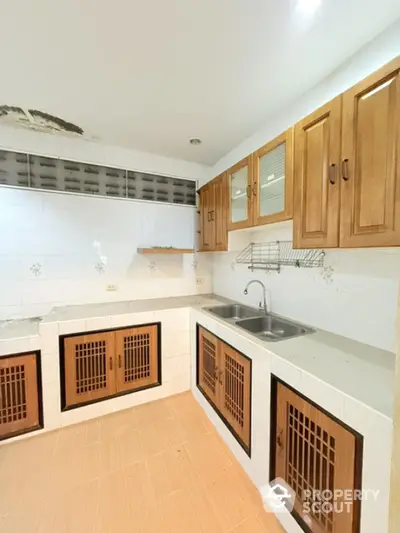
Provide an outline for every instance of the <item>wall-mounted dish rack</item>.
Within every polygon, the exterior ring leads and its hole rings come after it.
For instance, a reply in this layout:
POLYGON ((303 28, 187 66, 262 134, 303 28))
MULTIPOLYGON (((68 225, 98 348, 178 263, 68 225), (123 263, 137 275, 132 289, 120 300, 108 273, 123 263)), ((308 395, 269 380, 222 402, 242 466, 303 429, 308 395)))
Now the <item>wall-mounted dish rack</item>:
POLYGON ((251 243, 241 252, 236 256, 235 263, 247 264, 250 270, 271 270, 280 272, 282 266, 292 266, 300 268, 314 268, 323 266, 325 253, 323 250, 315 250, 293 249, 292 241, 276 241, 265 243, 251 243))

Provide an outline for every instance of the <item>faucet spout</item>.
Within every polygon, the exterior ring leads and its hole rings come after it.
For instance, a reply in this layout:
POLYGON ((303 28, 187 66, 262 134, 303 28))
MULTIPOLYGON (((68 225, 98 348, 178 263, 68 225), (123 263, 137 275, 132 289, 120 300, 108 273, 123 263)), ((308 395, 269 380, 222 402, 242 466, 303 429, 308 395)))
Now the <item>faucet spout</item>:
POLYGON ((259 308, 264 310, 265 314, 267 314, 268 313, 266 295, 266 288, 264 284, 259 280, 252 280, 247 283, 247 284, 244 290, 244 294, 247 295, 249 286, 255 283, 260 284, 263 290, 263 303, 260 302, 259 307, 259 308))

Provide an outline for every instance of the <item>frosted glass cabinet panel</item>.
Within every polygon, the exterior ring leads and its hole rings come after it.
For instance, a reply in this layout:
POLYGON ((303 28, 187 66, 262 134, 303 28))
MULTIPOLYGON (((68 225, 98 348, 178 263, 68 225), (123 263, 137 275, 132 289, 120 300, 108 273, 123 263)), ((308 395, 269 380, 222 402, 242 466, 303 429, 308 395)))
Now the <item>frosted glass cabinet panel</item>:
POLYGON ((260 208, 260 216, 270 215, 284 210, 285 202, 285 161, 286 145, 283 143, 261 157, 259 165, 260 169, 259 190, 258 188, 260 208))
POLYGON ((292 218, 293 191, 293 129, 291 129, 270 142, 254 153, 254 187, 253 191, 254 215, 254 225, 258 225, 292 218))
POLYGON ((247 157, 233 167, 228 171, 229 191, 230 198, 229 219, 229 229, 240 229, 251 225, 252 221, 251 184, 252 169, 251 168, 251 157, 247 157))

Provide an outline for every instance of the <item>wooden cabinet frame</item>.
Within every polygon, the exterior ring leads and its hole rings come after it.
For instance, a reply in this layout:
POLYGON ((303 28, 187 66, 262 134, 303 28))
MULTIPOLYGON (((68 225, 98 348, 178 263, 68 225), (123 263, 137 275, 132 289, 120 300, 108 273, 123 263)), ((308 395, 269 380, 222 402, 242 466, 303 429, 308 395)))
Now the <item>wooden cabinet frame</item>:
POLYGON ((0 357, 0 440, 2 440, 43 428, 42 380, 41 373, 41 354, 39 350, 30 352, 6 355, 0 357))
POLYGON ((333 530, 342 533, 360 533, 361 503, 358 499, 352 503, 350 513, 334 513, 322 520, 320 516, 316 519, 308 514, 306 520, 312 519, 312 528, 309 528, 302 515, 301 497, 296 489, 298 478, 311 487, 317 476, 322 488, 317 490, 324 490, 323 471, 332 484, 331 490, 340 489, 360 490, 362 486, 362 472, 363 438, 360 434, 275 376, 271 374, 271 410, 270 417, 271 423, 270 446, 270 481, 281 477, 296 493, 296 500, 292 515, 304 530, 317 533, 329 533, 329 521, 333 530), (328 467, 322 468, 325 455, 333 464, 331 474, 328 467), (296 477, 295 467, 301 477, 296 477), (291 426, 290 439, 288 432, 291 426), (298 464, 290 464, 294 460, 298 464), (298 442, 292 442, 296 437, 298 442), (318 460, 321 466, 316 465, 318 460))
POLYGON ((253 153, 253 220, 253 226, 257 226, 291 219, 293 215, 293 171, 294 149, 294 128, 292 127, 253 153), (258 197, 260 189, 260 159, 265 155, 284 143, 286 144, 285 155, 285 205, 284 210, 280 212, 262 216, 260 213, 260 203, 258 197))
POLYGON ((196 323, 196 337, 197 341, 196 352, 196 385, 206 399, 210 403, 246 453, 251 457, 251 429, 252 407, 252 360, 200 325, 196 323))
POLYGON ((119 396, 162 385, 161 370, 161 322, 147 324, 142 324, 128 327, 77 333, 59 336, 60 358, 61 411, 65 411, 119 396), (78 362, 79 354, 83 355, 78 362), (89 349, 86 343, 91 343, 89 349))
POLYGON ((228 201, 227 174, 223 173, 200 189, 199 193, 200 197, 200 251, 210 252, 217 251, 227 251, 228 247, 227 220, 228 201))
POLYGON ((251 154, 236 164, 227 171, 227 183, 229 203, 228 212, 228 230, 242 229, 253 226, 253 205, 252 196, 253 174, 253 159, 251 154), (231 215, 232 211, 231 178, 232 174, 246 167, 248 168, 248 181, 246 190, 247 198, 247 219, 242 221, 232 222, 232 218, 231 215))
POLYGON ((392 61, 302 120, 295 127, 295 191, 294 214, 294 247, 299 248, 344 248, 400 246, 400 56, 392 61))

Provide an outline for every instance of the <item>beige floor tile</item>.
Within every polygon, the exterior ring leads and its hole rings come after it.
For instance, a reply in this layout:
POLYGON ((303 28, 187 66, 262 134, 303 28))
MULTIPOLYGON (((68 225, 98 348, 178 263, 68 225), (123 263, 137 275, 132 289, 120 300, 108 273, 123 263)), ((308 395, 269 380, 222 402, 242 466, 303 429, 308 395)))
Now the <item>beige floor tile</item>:
POLYGON ((217 433, 203 411, 190 393, 183 393, 178 395, 49 433, 0 447, 0 533, 145 533, 282 533, 281 529, 274 516, 264 511, 258 492, 217 433))

